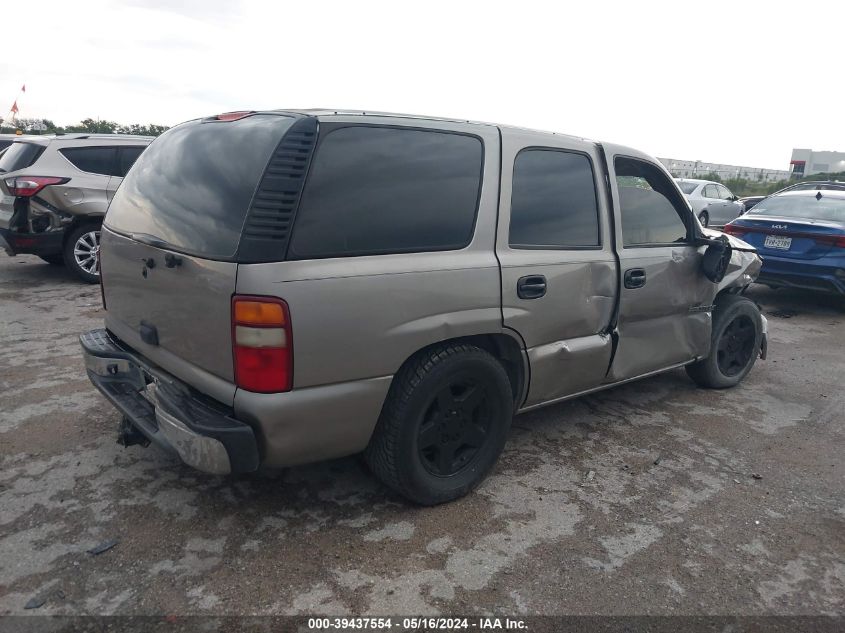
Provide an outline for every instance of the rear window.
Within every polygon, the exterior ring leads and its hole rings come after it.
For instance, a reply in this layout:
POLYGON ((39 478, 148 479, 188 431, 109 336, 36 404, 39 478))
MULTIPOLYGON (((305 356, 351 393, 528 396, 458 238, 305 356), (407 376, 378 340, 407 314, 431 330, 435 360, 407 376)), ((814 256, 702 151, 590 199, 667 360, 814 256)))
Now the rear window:
POLYGON ((480 188, 483 159, 482 143, 477 137, 447 132, 370 126, 351 126, 330 131, 321 141, 316 152, 297 215, 289 253, 290 258, 299 259, 457 249, 468 245, 472 237, 480 188))
POLYGON ((676 181, 676 183, 679 187, 683 193, 688 195, 692 193, 698 187, 698 183, 687 182, 681 181, 676 181))
POLYGON ((845 198, 825 196, 821 191, 822 197, 817 199, 816 195, 798 196, 777 196, 766 198, 755 205, 752 209, 747 212, 746 216, 763 215, 769 215, 787 218, 806 219, 812 219, 837 222, 845 222, 845 198))
POLYGON ((44 146, 34 143, 15 142, 0 155, 0 173, 5 173, 27 168, 33 164, 44 150, 44 146))
POLYGON ((272 154, 295 119, 277 115, 254 115, 235 121, 188 122, 165 132, 142 153, 117 191, 104 221, 108 227, 123 234, 143 234, 163 240, 176 250, 212 259, 231 259, 236 253, 242 229, 252 197, 272 154))
POLYGON ((791 191, 816 190, 845 190, 845 183, 829 183, 809 182, 811 183, 799 184, 788 187, 786 190, 791 191))

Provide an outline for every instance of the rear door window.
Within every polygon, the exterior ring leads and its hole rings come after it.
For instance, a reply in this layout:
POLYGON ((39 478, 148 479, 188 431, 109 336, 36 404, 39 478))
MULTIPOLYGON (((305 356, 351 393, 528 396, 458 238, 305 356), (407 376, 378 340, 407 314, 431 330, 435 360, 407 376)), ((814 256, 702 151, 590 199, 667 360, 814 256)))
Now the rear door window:
POLYGON ((467 246, 472 238, 480 190, 483 159, 483 144, 476 136, 439 131, 373 126, 349 126, 330 131, 319 142, 296 218, 288 256, 293 259, 318 258, 458 249, 467 246))
POLYGON ((689 215, 688 209, 683 199, 664 173, 655 166, 644 161, 625 157, 617 157, 614 162, 618 189, 624 247, 668 245, 687 242, 689 233, 685 220, 689 215))
POLYGON ((14 142, 0 155, 0 173, 4 173, 16 171, 30 167, 38 158, 45 148, 42 145, 33 143, 14 142))
POLYGON ((509 243, 512 248, 586 248, 599 246, 598 207, 592 166, 589 158, 581 154, 550 149, 534 148, 521 151, 514 160, 509 243))
POLYGON ((77 147, 60 149, 59 152, 76 167, 82 171, 89 173, 109 176, 115 174, 116 148, 111 146, 94 146, 92 147, 77 147))
POLYGON ((263 114, 250 116, 234 121, 205 120, 188 122, 170 129, 144 150, 117 190, 106 217, 106 226, 124 235, 141 234, 162 240, 175 250, 211 259, 232 259, 236 253, 245 219, 253 196, 274 151, 294 120, 290 117, 263 114))

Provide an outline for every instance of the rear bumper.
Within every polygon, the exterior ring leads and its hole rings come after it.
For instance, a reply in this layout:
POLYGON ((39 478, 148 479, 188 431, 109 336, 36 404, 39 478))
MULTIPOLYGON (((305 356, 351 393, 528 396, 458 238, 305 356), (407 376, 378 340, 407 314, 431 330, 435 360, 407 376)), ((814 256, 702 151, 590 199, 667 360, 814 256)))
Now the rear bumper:
POLYGON ((0 227, 0 247, 9 255, 32 254, 44 256, 62 253, 64 230, 47 231, 40 233, 23 233, 0 227))
POLYGON ((160 369, 149 364, 104 329, 88 331, 80 336, 88 377, 97 389, 120 411, 134 428, 149 440, 168 452, 176 454, 183 462, 199 470, 214 474, 251 472, 257 469, 260 461, 257 441, 253 428, 234 418, 231 410, 196 393, 183 383, 160 369))
MULTIPOLYGON (((768 256, 763 259, 762 269, 756 281, 770 286, 798 288, 835 294, 845 294, 845 268, 833 264, 828 257, 806 262, 800 262, 768 256)), ((845 262, 836 262, 844 265, 845 262)))

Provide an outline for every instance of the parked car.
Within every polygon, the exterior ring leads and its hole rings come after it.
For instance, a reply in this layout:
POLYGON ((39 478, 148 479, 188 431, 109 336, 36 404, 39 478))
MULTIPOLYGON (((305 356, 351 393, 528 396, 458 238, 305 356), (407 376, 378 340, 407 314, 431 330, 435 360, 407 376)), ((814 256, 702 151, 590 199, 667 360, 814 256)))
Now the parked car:
POLYGON ((503 126, 409 116, 326 111, 277 111, 227 114, 184 123, 163 134, 143 153, 114 197, 103 226, 101 248, 105 327, 80 336, 90 380, 123 415, 119 436, 124 445, 156 443, 198 469, 214 473, 249 472, 261 465, 279 467, 363 452, 372 470, 384 483, 420 504, 434 504, 460 497, 481 481, 501 453, 513 415, 682 365, 700 386, 722 388, 739 384, 766 347, 766 320, 742 292, 755 278, 761 263, 753 248, 733 238, 706 239, 669 174, 656 159, 627 147, 503 126))
POLYGON ((30 136, 12 143, 0 157, 0 245, 10 255, 35 254, 51 264, 68 266, 80 279, 90 283, 99 283, 99 262, 98 257, 100 226, 111 198, 132 164, 151 141, 150 137, 119 135, 70 134, 57 136, 30 136))
POLYGON ((768 198, 758 204, 745 215, 725 227, 724 232, 736 236, 756 247, 763 257, 763 267, 757 282, 774 287, 787 286, 845 294, 845 190, 822 190, 794 189, 768 198))
MULTIPOLYGON (((769 195, 777 195, 788 191, 817 190, 845 190, 845 182, 839 181, 804 181, 789 186, 769 195)), ((750 210, 755 205, 769 196, 759 195, 755 196, 749 196, 738 199, 744 206, 746 211, 750 210)))
POLYGON ((712 181, 689 179, 676 179, 677 184, 691 205, 702 226, 707 227, 711 226, 718 227, 723 226, 743 213, 745 209, 739 198, 723 185, 712 181))

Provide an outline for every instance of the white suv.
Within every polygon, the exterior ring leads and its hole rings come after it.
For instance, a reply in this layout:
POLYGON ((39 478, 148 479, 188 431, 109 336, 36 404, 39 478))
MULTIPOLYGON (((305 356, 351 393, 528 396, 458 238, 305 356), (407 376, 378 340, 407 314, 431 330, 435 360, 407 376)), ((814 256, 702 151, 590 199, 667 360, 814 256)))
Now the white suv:
POLYGON ((100 227, 111 198, 131 166, 153 139, 149 137, 122 135, 70 134, 54 136, 29 136, 13 142, 0 156, 0 243, 9 255, 35 254, 51 264, 65 265, 85 282, 99 283, 99 243, 100 227))

